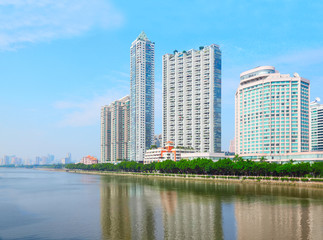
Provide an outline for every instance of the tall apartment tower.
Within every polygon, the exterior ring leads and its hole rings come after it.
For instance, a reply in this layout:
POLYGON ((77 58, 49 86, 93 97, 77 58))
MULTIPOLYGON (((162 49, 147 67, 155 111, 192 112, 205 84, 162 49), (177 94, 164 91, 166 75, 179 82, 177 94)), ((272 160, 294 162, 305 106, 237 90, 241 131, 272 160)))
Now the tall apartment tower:
POLYGON ((107 106, 103 106, 101 110, 101 162, 115 162, 119 160, 130 159, 129 153, 130 143, 130 96, 127 96, 113 102, 107 106))
POLYGON ((198 152, 221 152, 221 52, 218 45, 213 44, 209 46, 202 47, 198 50, 192 50, 180 52, 174 51, 174 54, 165 54, 163 58, 163 145, 168 141, 174 142, 175 146, 191 147, 198 152))
POLYGON ((311 120, 311 150, 314 151, 323 151, 323 104, 319 104, 319 98, 316 98, 316 100, 310 104, 311 120))
POLYGON ((130 123, 130 159, 140 162, 144 160, 146 149, 149 149, 153 142, 154 134, 154 47, 155 43, 149 40, 143 31, 132 44, 130 50, 130 86, 131 84, 130 95, 131 100, 130 106, 131 110, 130 123))
POLYGON ((292 77, 288 74, 281 74, 271 66, 261 66, 244 72, 240 74, 240 84, 236 92, 235 101, 235 127, 236 153, 241 155, 246 154, 262 154, 266 155, 279 154, 309 151, 309 105, 310 81, 301 77, 296 72, 292 77))

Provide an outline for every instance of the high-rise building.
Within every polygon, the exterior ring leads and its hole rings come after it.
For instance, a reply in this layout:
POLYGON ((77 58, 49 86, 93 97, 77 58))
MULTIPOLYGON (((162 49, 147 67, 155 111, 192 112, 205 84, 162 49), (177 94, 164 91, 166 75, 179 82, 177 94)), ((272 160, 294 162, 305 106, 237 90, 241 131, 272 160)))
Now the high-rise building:
POLYGON ((310 104, 311 120, 311 151, 323 151, 323 104, 319 104, 319 98, 316 98, 316 100, 310 104))
POLYGON ((107 161, 110 161, 111 157, 111 113, 110 109, 108 105, 106 105, 101 107, 101 155, 100 162, 103 163, 107 161))
POLYGON ((198 152, 221 152, 221 52, 218 45, 213 44, 209 46, 202 47, 198 50, 192 50, 180 52, 174 50, 174 54, 165 54, 163 58, 163 144, 168 141, 174 142, 175 146, 192 147, 198 152))
POLYGON ((130 82, 131 86, 130 93, 130 106, 131 110, 130 125, 130 160, 143 161, 146 149, 149 149, 153 142, 154 134, 154 47, 155 43, 149 40, 143 31, 132 44, 130 50, 130 82))
POLYGON ((129 160, 130 131, 130 96, 126 96, 122 98, 113 102, 107 106, 103 106, 101 110, 101 162, 105 162, 109 161, 114 162, 120 160, 129 160))
POLYGON ((246 154, 262 154, 266 155, 275 154, 282 154, 309 151, 309 107, 310 81, 301 77, 296 72, 292 77, 288 74, 281 74, 271 66, 261 66, 244 72, 240 74, 240 84, 236 92, 235 101, 235 138, 236 142, 235 147, 236 153, 241 155, 246 154))
POLYGON ((159 147, 161 147, 162 143, 162 134, 158 134, 160 135, 156 135, 154 136, 153 145, 156 145, 157 149, 159 147))
POLYGON ((37 156, 35 158, 35 165, 39 165, 41 161, 41 157, 37 156))
POLYGON ((235 139, 231 139, 233 140, 230 140, 229 152, 231 153, 235 153, 235 139))
POLYGON ((71 153, 67 153, 66 156, 67 157, 62 158, 61 161, 62 164, 68 164, 72 163, 71 153))
POLYGON ((55 156, 51 154, 48 154, 47 159, 48 157, 48 162, 49 164, 53 164, 55 160, 55 156))

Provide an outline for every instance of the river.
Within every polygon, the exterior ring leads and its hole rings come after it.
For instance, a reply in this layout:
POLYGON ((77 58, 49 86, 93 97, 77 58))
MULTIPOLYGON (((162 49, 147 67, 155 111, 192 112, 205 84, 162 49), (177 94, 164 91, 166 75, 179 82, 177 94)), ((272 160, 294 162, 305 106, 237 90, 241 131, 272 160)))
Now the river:
POLYGON ((16 169, 0 168, 0 240, 15 239, 24 240, 69 239, 73 240, 82 239, 176 239, 244 239, 248 240, 271 239, 293 240, 298 239, 323 239, 323 189, 252 183, 230 183, 196 180, 154 178, 150 177, 110 176, 91 175, 26 169, 16 169))

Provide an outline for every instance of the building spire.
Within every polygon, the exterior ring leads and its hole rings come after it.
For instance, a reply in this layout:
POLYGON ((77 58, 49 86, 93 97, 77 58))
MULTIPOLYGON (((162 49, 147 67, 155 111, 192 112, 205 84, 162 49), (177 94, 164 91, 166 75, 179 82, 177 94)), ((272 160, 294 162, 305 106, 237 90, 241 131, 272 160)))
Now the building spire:
POLYGON ((137 40, 143 40, 144 41, 149 40, 145 32, 143 31, 142 31, 137 38, 137 40))

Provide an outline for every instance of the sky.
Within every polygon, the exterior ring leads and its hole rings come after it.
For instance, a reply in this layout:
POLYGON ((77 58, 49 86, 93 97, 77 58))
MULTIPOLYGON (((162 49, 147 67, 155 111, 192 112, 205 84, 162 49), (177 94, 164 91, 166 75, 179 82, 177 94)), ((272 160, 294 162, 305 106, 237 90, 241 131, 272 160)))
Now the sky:
POLYGON ((209 0, 155 0, 135 0, 0 0, 0 155, 15 155, 25 158, 32 158, 52 153, 57 158, 63 158, 69 151, 76 162, 88 154, 100 157, 100 108, 130 93, 130 46, 143 29, 151 41, 155 42, 155 134, 161 134, 162 98, 162 55, 176 50, 183 51, 215 43, 220 45, 222 53, 222 150, 228 150, 230 141, 234 136, 234 96, 239 83, 239 73, 261 65, 273 65, 279 72, 292 74, 296 72, 311 81, 311 101, 316 97, 323 97, 323 1, 285 0, 209 0))

